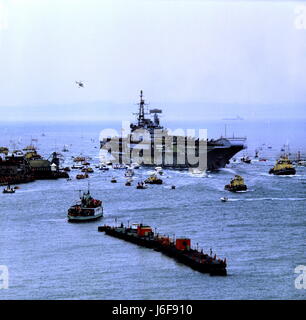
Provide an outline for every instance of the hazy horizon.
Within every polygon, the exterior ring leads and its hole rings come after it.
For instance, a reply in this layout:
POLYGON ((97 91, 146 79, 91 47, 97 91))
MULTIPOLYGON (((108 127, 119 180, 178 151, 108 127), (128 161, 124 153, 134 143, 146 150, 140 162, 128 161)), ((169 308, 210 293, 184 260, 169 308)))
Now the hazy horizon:
POLYGON ((306 118, 306 4, 299 1, 223 1, 117 0, 113 1, 83 0, 27 0, 0 0, 0 109, 2 121, 78 120, 113 120, 125 118, 131 119, 139 98, 139 90, 144 90, 145 97, 152 107, 163 109, 163 119, 175 120, 186 119, 219 119, 240 116, 247 119, 285 118, 306 118), (77 88, 76 80, 84 80, 85 88, 77 88))

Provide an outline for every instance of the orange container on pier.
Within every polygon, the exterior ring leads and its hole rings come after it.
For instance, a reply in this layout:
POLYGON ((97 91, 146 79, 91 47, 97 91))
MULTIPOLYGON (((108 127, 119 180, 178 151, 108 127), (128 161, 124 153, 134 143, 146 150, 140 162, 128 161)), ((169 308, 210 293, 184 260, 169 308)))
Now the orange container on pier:
POLYGON ((181 250, 189 250, 191 245, 191 240, 187 238, 179 238, 181 239, 176 239, 176 249, 181 250))

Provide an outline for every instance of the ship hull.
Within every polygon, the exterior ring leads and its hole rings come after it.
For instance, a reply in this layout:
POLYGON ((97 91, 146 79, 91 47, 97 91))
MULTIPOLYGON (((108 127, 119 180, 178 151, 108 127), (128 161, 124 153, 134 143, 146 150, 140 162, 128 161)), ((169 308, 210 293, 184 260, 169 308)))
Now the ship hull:
POLYGON ((269 172, 269 174, 280 175, 294 175, 296 174, 296 170, 294 168, 288 169, 279 170, 275 170, 272 168, 269 172))
MULTIPOLYGON (((159 158, 159 162, 155 161, 154 157, 145 163, 143 161, 141 157, 135 157, 129 156, 128 152, 125 152, 127 142, 123 140, 120 143, 119 152, 111 152, 108 150, 117 149, 111 147, 115 145, 110 144, 106 147, 107 141, 100 141, 100 147, 108 156, 113 158, 112 162, 114 163, 127 164, 132 162, 136 162, 144 167, 154 167, 159 166, 165 169, 172 169, 185 170, 189 168, 197 168, 198 164, 193 165, 189 164, 187 160, 183 161, 183 163, 178 163, 177 159, 179 152, 176 153, 171 150, 158 151, 160 155, 159 158)), ((201 156, 207 157, 207 171, 215 171, 226 166, 233 156, 245 148, 245 139, 241 139, 238 143, 229 139, 221 139, 214 141, 214 145, 207 144, 207 153, 201 156)), ((150 141, 143 146, 150 148, 150 141)), ((161 146, 159 146, 155 149, 162 150, 161 146)), ((156 152, 152 148, 152 155, 156 152)), ((137 143, 133 148, 137 147, 137 143)))
POLYGON ((101 219, 103 217, 103 213, 92 216, 85 216, 87 217, 79 216, 72 216, 68 215, 67 218, 68 218, 68 222, 78 223, 87 222, 95 221, 101 219))

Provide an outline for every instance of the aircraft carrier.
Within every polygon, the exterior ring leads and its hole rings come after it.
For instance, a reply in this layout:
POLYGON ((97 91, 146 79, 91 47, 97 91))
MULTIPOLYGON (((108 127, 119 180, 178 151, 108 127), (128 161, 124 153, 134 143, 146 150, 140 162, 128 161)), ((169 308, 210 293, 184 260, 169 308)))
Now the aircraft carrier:
POLYGON ((138 104, 137 121, 130 124, 130 132, 124 136, 123 134, 116 136, 100 136, 100 156, 101 162, 108 162, 124 164, 138 163, 143 166, 162 166, 163 168, 182 169, 194 168, 211 171, 217 170, 226 166, 234 155, 245 148, 246 138, 228 138, 222 137, 216 140, 212 139, 208 140, 207 137, 200 137, 171 134, 170 130, 163 127, 160 123, 159 115, 163 111, 160 109, 153 109, 145 111, 146 104, 141 90, 140 95, 140 100, 138 104))

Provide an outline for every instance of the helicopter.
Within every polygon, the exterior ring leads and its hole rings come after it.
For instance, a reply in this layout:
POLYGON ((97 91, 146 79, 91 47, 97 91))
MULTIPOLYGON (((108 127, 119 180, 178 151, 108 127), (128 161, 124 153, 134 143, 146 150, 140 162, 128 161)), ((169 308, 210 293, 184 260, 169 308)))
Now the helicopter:
POLYGON ((84 88, 84 83, 81 81, 75 81, 75 82, 78 86, 80 88, 84 88))

